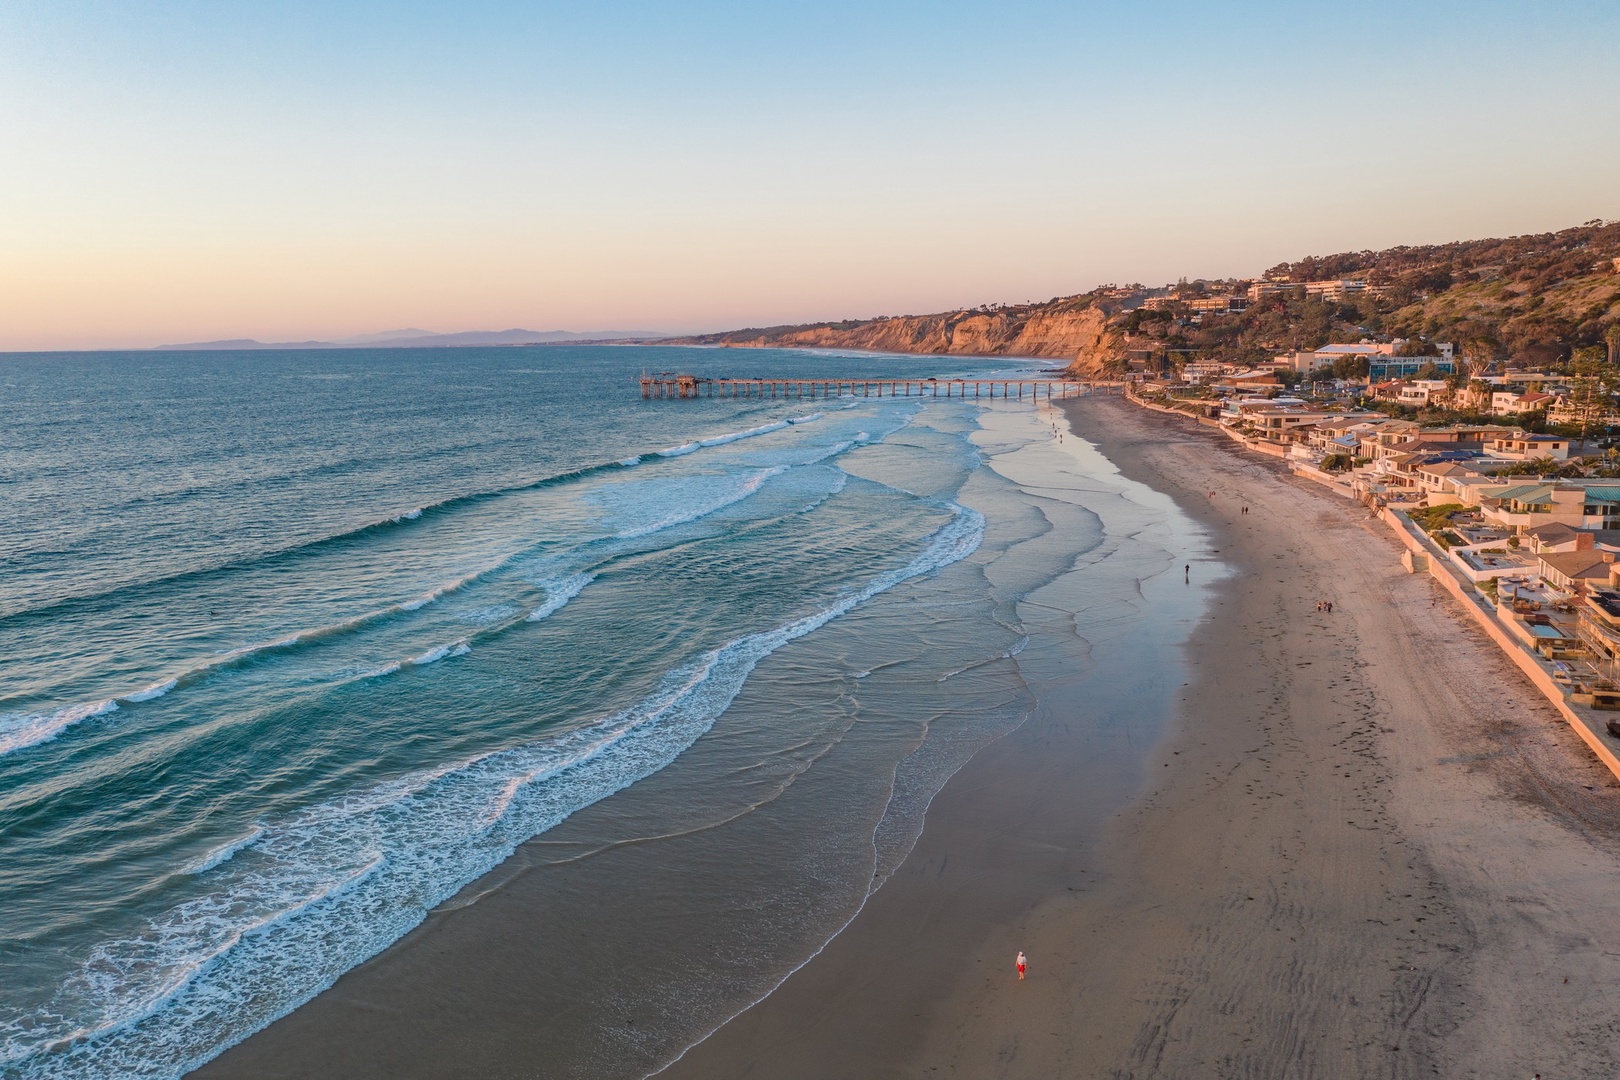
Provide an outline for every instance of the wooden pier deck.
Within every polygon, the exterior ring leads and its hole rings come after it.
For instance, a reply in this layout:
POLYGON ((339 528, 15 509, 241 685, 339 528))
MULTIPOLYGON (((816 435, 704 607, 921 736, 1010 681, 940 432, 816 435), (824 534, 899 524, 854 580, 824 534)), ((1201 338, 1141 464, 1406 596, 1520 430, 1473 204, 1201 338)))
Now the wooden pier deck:
POLYGON ((1087 382, 1069 379, 937 379, 863 379, 711 378, 668 372, 640 376, 641 395, 646 399, 663 398, 681 399, 707 397, 813 398, 820 397, 911 397, 1057 399, 1094 394, 1122 394, 1123 382, 1087 382))

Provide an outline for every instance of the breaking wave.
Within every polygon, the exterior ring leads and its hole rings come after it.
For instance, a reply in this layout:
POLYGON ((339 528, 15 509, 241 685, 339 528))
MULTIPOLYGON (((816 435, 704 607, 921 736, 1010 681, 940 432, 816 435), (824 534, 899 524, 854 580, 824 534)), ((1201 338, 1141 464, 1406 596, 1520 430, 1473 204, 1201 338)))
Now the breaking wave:
MULTIPOLYGON (((973 510, 951 505, 952 518, 927 537, 921 552, 906 565, 879 575, 815 612, 766 630, 740 636, 665 673, 655 691, 633 706, 557 735, 378 783, 254 827, 181 868, 196 880, 196 895, 148 921, 139 932, 95 947, 51 1004, 30 1015, 0 1017, 0 1063, 35 1080, 88 1076, 175 1078, 306 1001, 417 925, 431 909, 509 856, 520 843, 671 763, 712 727, 763 658, 901 583, 936 571, 972 554, 984 537, 984 519, 973 510)), ((572 580, 584 589, 588 574, 572 580)))

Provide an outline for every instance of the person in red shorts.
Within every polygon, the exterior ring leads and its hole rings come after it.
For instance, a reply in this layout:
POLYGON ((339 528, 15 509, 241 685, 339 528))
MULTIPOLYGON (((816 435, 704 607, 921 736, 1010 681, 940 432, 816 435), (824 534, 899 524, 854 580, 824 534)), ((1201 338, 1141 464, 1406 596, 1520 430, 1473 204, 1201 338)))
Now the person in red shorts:
POLYGON ((1026 956, 1021 950, 1016 957, 1016 968, 1019 980, 1024 980, 1026 971, 1026 956))

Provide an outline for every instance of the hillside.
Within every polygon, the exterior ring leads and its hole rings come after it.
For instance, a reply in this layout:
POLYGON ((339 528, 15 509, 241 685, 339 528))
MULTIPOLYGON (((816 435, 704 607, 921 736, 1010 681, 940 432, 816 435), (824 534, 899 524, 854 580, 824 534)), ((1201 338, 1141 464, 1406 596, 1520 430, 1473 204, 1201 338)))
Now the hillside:
POLYGON ((1071 360, 1081 348, 1099 343, 1111 311, 1091 296, 1078 296, 1035 305, 997 306, 929 315, 881 317, 873 320, 749 329, 677 339, 675 343, 752 347, 798 347, 841 348, 908 353, 960 355, 1011 355, 1071 360))
POLYGON ((1362 340, 1406 338, 1419 353, 1437 341, 1451 341, 1472 367, 1541 365, 1620 349, 1620 222, 1595 221, 1556 233, 1312 256, 1273 267, 1256 279, 1188 280, 1160 288, 1108 286, 1079 295, 1020 305, 992 305, 953 312, 741 330, 677 339, 671 342, 739 347, 829 347, 946 355, 998 355, 1069 359, 1075 374, 1096 375, 1122 372, 1130 356, 1251 362, 1283 350, 1362 340), (1254 282, 1301 285, 1259 297, 1243 311, 1226 314, 1195 311, 1193 302, 1228 296, 1244 297, 1254 282), (1303 283, 1331 279, 1365 280, 1371 288, 1336 299, 1305 295, 1303 283))

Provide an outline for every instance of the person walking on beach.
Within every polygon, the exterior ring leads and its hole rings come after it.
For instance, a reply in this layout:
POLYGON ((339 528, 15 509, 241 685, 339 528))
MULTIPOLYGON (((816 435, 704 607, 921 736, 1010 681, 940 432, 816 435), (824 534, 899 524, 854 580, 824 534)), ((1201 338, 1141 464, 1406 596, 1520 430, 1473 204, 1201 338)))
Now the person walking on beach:
POLYGON ((1016 968, 1020 982, 1025 979, 1026 967, 1026 956, 1021 950, 1017 955, 1016 962, 1016 968))

